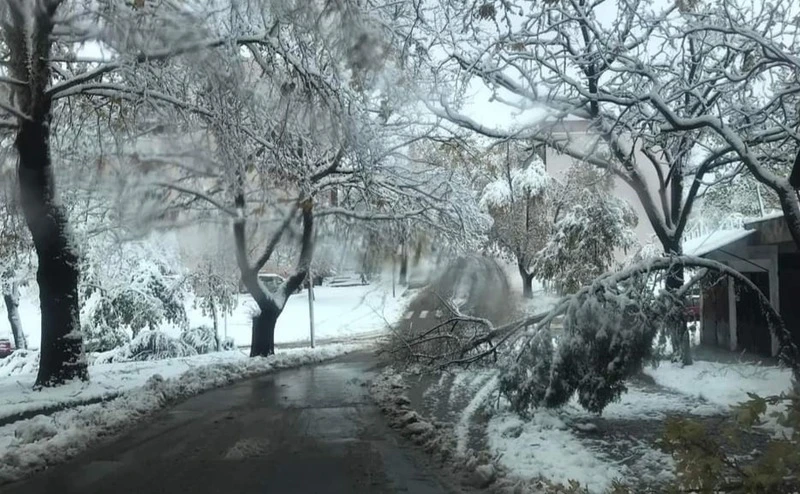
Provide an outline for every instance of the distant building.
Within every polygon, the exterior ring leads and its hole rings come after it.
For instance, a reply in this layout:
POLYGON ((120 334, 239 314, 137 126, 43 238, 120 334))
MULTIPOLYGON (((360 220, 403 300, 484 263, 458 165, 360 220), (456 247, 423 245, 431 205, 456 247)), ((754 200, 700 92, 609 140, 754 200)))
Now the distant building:
MULTIPOLYGON (((637 226, 634 230, 640 243, 645 244, 649 243, 653 240, 654 231, 642 205, 641 201, 634 190, 618 176, 614 176, 614 193, 620 198, 628 202, 636 213, 638 220, 637 226)), ((554 130, 557 138, 559 134, 568 136, 573 145, 581 146, 588 151, 597 146, 602 138, 588 129, 589 122, 584 120, 567 120, 557 125, 559 126, 554 130)), ((545 167, 549 175, 557 179, 563 179, 571 167, 582 164, 579 160, 561 153, 550 147, 542 146, 539 154, 545 163, 545 167)), ((658 197, 658 177, 653 167, 642 153, 636 152, 641 163, 648 163, 640 168, 654 200, 658 197)))

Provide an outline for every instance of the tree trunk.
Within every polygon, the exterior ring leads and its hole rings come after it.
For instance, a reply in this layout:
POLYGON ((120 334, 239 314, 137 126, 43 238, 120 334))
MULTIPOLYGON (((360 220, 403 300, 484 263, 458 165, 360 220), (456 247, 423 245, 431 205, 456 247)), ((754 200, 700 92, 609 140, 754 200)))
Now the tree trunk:
POLYGON ((423 248, 423 244, 422 240, 419 240, 416 245, 415 252, 413 260, 413 266, 416 267, 418 266, 421 260, 422 252, 423 248))
POLYGON ((18 309, 19 303, 19 291, 16 283, 11 281, 4 287, 3 296, 7 310, 9 322, 14 340, 15 348, 20 349, 27 349, 27 342, 22 327, 18 309))
MULTIPOLYGON (((680 358, 683 365, 690 365, 694 362, 692 361, 690 335, 687 328, 687 324, 685 312, 681 302, 679 310, 668 319, 668 332, 672 336, 673 352, 680 358)), ((674 264, 667 272, 665 285, 668 292, 672 294, 676 292, 683 286, 684 280, 684 267, 680 264, 674 264)), ((668 254, 672 253, 679 255, 683 252, 679 245, 666 250, 668 254)))
POLYGON ((261 356, 266 357, 274 354, 274 335, 276 323, 280 312, 274 308, 262 308, 261 312, 253 318, 251 346, 251 357, 261 356))
POLYGON ((221 345, 220 346, 219 328, 219 318, 218 314, 217 305, 214 296, 212 295, 210 300, 212 315, 214 335, 215 335, 215 350, 219 352, 221 345))
POLYGON ((408 259, 408 256, 405 248, 403 248, 402 251, 400 268, 399 277, 399 285, 403 286, 407 285, 408 259))
POLYGON ((533 275, 528 273, 524 266, 520 263, 518 265, 518 269, 522 280, 523 288, 523 295, 525 298, 532 299, 533 297, 532 285, 533 275))
POLYGON ((777 191, 784 215, 785 222, 794 241, 796 246, 800 249, 800 201, 795 191, 781 189, 777 191))
POLYGON ((79 317, 78 278, 78 257, 72 248, 65 212, 56 202, 54 180, 49 152, 49 109, 39 118, 21 122, 15 144, 19 155, 18 173, 22 210, 31 233, 38 260, 37 280, 40 292, 41 330, 40 364, 36 382, 37 387, 58 385, 76 378, 88 379, 87 365, 84 356, 79 317))

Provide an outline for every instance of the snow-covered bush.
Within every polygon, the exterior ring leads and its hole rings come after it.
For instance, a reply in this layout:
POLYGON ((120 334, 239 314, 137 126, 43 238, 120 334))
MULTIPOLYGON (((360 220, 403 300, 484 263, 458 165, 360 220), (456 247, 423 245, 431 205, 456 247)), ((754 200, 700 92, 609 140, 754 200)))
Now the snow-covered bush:
POLYGON ((180 340, 195 350, 199 354, 204 354, 220 350, 220 341, 216 331, 212 328, 207 326, 201 326, 183 331, 180 336, 180 340))
POLYGON ((235 349, 236 348, 235 341, 232 337, 226 337, 222 340, 220 348, 223 351, 230 351, 235 349))
POLYGON ((178 261, 171 256, 171 249, 155 238, 135 242, 119 243, 99 240, 92 244, 84 254, 85 262, 81 284, 82 297, 85 301, 80 318, 99 336, 100 331, 109 328, 128 331, 134 337, 143 329, 158 330, 163 323, 170 323, 185 328, 188 324, 184 301, 185 286, 175 274, 180 268, 178 261))
POLYGON ((115 350, 97 356, 94 364, 117 362, 158 360, 170 358, 183 357, 197 355, 198 351, 180 339, 173 338, 159 331, 143 330, 127 344, 115 350))
MULTIPOLYGON (((169 288, 162 277, 151 271, 134 274, 129 286, 119 286, 115 289, 101 295, 91 315, 90 321, 96 328, 127 327, 135 335, 144 329, 157 329, 163 322, 169 322, 181 326, 185 325, 188 321, 182 299, 177 291, 169 288)), ((91 296, 92 290, 88 289, 86 293, 91 296)))
POLYGON ((661 301, 640 291, 632 297, 629 285, 618 289, 603 287, 587 292, 571 301, 564 320, 564 334, 556 339, 556 344, 547 333, 537 333, 519 355, 513 355, 506 360, 510 365, 504 370, 500 388, 517 412, 524 413, 535 407, 558 407, 564 405, 577 393, 579 403, 587 410, 598 413, 627 390, 624 382, 653 358, 653 341, 660 325, 661 301))
POLYGON ((90 353, 101 352, 106 352, 122 346, 130 341, 130 337, 127 331, 118 326, 109 327, 104 325, 87 324, 83 326, 84 344, 85 351, 90 353))

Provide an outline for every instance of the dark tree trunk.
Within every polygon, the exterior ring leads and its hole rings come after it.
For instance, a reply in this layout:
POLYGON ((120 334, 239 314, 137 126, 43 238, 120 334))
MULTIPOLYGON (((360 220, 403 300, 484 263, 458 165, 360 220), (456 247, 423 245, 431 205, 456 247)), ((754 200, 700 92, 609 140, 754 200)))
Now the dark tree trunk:
MULTIPOLYGON (((254 266, 250 266, 247 256, 245 232, 245 222, 243 217, 234 222, 234 235, 237 261, 242 277, 242 282, 258 305, 260 312, 253 320, 250 357, 274 355, 274 333, 277 320, 282 312, 286 299, 300 287, 307 276, 313 255, 313 219, 312 202, 308 200, 301 203, 303 230, 300 256, 296 272, 286 280, 285 284, 279 289, 280 293, 267 294, 258 280, 258 271, 270 258, 281 237, 294 217, 294 213, 287 216, 279 230, 274 234, 265 251, 254 266), (280 298, 281 302, 276 302, 276 297, 280 298)), ((235 197, 235 205, 239 210, 244 210, 244 195, 240 192, 235 197)))
POLYGON ((219 335, 219 318, 217 306, 214 296, 212 294, 210 301, 212 315, 214 335, 215 341, 215 350, 219 351, 221 347, 219 335))
POLYGON ((280 313, 276 308, 271 308, 267 307, 262 309, 260 313, 253 318, 251 346, 251 357, 261 356, 266 357, 275 353, 274 344, 274 336, 276 323, 280 313))
POLYGON ((20 349, 27 349, 27 342, 22 327, 18 309, 19 303, 19 290, 15 282, 10 282, 4 287, 3 296, 7 311, 8 318, 14 340, 15 348, 20 349))
POLYGON ((404 247, 402 252, 400 268, 399 277, 399 284, 402 286, 407 285, 408 261, 408 256, 404 247))
POLYGON ((532 299, 533 295, 532 287, 533 275, 527 272, 526 268, 520 263, 518 266, 519 273, 521 277, 523 286, 523 295, 525 298, 532 299))
POLYGON ((413 260, 413 264, 415 267, 419 265, 421 259, 423 247, 423 244, 422 240, 419 240, 416 245, 415 252, 413 260))
POLYGON ((71 245, 65 212, 56 202, 54 180, 49 152, 49 107, 39 117, 29 121, 21 121, 15 144, 19 155, 18 175, 22 210, 31 233, 38 260, 37 280, 40 292, 41 320, 41 347, 40 364, 35 386, 54 386, 76 378, 88 379, 87 365, 84 357, 79 318, 78 275, 78 258, 71 245))
MULTIPOLYGON (((668 319, 668 332, 672 336, 673 348, 674 353, 679 357, 684 365, 692 365, 692 361, 690 335, 687 326, 687 322, 685 312, 683 309, 683 301, 679 301, 679 308, 668 319)), ((674 294, 684 285, 684 268, 682 264, 674 264, 667 272, 665 285, 668 292, 674 294)), ((674 254, 679 255, 683 252, 679 244, 666 249, 667 254, 674 254)))

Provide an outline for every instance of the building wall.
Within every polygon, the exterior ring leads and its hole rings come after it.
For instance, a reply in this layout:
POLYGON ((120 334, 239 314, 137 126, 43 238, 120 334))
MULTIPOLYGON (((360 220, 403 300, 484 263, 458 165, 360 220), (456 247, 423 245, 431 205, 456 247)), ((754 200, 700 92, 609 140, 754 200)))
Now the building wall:
MULTIPOLYGON (((618 197, 628 202, 637 214, 638 220, 635 232, 640 243, 645 244, 654 241, 654 231, 638 196, 634 190, 620 178, 614 176, 614 191, 618 197)), ((592 166, 583 164, 571 157, 560 153, 555 149, 547 148, 545 154, 545 163, 548 173, 553 177, 560 180, 566 177, 568 170, 573 166, 592 166)), ((590 152, 598 146, 600 137, 586 132, 584 124, 580 122, 569 122, 570 126, 562 135, 568 136, 571 141, 581 149, 590 152)), ((655 203, 658 204, 658 176, 655 169, 641 152, 636 152, 637 161, 640 165, 640 169, 655 203)))
POLYGON ((723 348, 730 348, 729 304, 728 285, 727 277, 720 280, 720 281, 709 287, 702 293, 701 312, 701 343, 705 345, 715 346, 723 348))
POLYGON ((793 303, 800 291, 800 255, 797 252, 788 254, 779 254, 779 289, 784 299, 787 303, 782 304, 780 312, 786 326, 788 330, 792 333, 795 344, 800 345, 800 304, 793 303))
MULTIPOLYGON (((729 282, 727 284, 727 301, 721 291, 714 293, 709 288, 703 292, 702 316, 703 323, 714 327, 703 328, 703 342, 734 351, 743 351, 764 356, 776 355, 778 350, 778 340, 771 334, 759 300, 752 291, 738 283, 729 282), (728 333, 727 339, 723 333, 727 325, 728 333), (726 318, 725 311, 726 305, 728 310, 726 318)), ((744 238, 711 252, 705 256, 725 264, 750 278, 769 299, 771 305, 783 315, 785 311, 795 311, 791 303, 781 303, 782 298, 790 299, 794 292, 787 284, 792 277, 796 278, 796 274, 786 272, 785 262, 779 263, 779 246, 775 244, 759 245, 756 240, 758 235, 744 238)))

